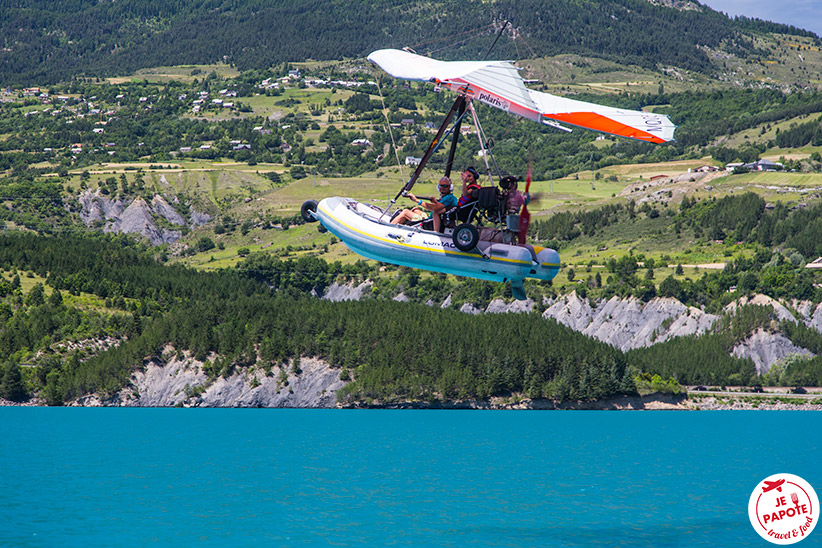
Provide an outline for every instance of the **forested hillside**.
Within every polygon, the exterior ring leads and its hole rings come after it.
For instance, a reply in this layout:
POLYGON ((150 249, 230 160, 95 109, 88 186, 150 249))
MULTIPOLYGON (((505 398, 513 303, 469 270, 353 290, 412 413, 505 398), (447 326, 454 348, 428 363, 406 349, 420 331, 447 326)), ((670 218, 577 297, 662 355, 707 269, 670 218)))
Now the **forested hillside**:
MULTIPOLYGON (((291 363, 298 372, 300 356, 317 356, 343 370, 342 377, 354 380, 338 395, 342 400, 391 402, 474 399, 521 394, 533 398, 585 400, 635 392, 641 388, 678 391, 676 383, 661 380, 670 377, 686 383, 743 384, 754 382, 753 362, 729 356, 730 345, 756 325, 766 325, 772 320, 770 311, 755 309, 728 319, 724 328, 709 336, 679 339, 627 354, 537 315, 478 316, 421 305, 411 305, 380 298, 378 293, 361 302, 334 303, 313 298, 306 291, 321 289, 333 280, 377 274, 361 267, 343 267, 315 259, 287 262, 255 255, 237 269, 208 273, 161 265, 140 246, 120 237, 41 237, 21 232, 1 237, 0 268, 15 275, 11 281, 0 280, 0 350, 5 357, 0 378, 0 397, 21 400, 36 394, 57 405, 89 393, 111 395, 126 385, 131 374, 169 345, 178 352, 189 351, 202 360, 211 379, 248 367, 267 371, 291 363), (48 297, 41 282, 23 292, 19 274, 24 269, 45 279, 52 292, 48 297), (79 343, 90 338, 117 341, 110 350, 90 351, 79 343), (104 299, 106 307, 93 312, 77 304, 81 294, 104 299)), ((781 378, 811 386, 822 382, 822 357, 789 364, 781 378)), ((801 327, 786 327, 793 337, 816 349, 822 348, 822 335, 801 327)))
POLYGON ((814 36, 803 30, 744 18, 732 20, 706 7, 682 11, 641 0, 576 1, 558 0, 497 0, 479 3, 453 1, 427 3, 416 0, 383 0, 376 2, 303 0, 282 2, 212 0, 207 2, 161 0, 147 3, 138 0, 55 2, 36 0, 1 3, 0 17, 0 83, 30 85, 54 83, 77 76, 105 76, 130 73, 139 68, 165 65, 228 62, 242 70, 266 68, 283 62, 365 56, 371 50, 387 47, 416 47, 420 53, 440 50, 442 58, 483 57, 502 21, 511 20, 509 35, 518 39, 501 41, 494 54, 502 58, 538 57, 563 53, 590 55, 648 67, 660 65, 711 72, 705 48, 731 48, 735 53, 752 54, 758 53, 747 32, 771 32, 814 36))
POLYGON ((381 300, 340 303, 322 302, 306 294, 306 288, 321 286, 333 272, 324 262, 300 264, 257 263, 249 270, 200 273, 157 263, 138 247, 122 239, 75 237, 46 238, 21 233, 4 236, 0 248, 0 269, 28 269, 46 278, 55 291, 46 300, 41 284, 24 296, 18 283, 2 283, 0 342, 4 360, 0 396, 21 400, 36 391, 54 405, 90 392, 110 394, 124 386, 132 372, 142 366, 144 357, 155 355, 168 343, 178 350, 190 350, 200 359, 216 354, 208 366, 210 376, 227 375, 234 369, 253 366, 265 369, 302 356, 322 356, 354 378, 345 394, 358 399, 400 400, 478 398, 521 392, 537 397, 588 399, 636 391, 634 372, 618 350, 536 317, 512 316, 501 323, 494 319, 381 300), (60 289, 76 296, 85 291, 103 298, 114 312, 98 319, 63 303, 60 289), (83 351, 67 352, 61 343, 89 336, 114 336, 122 342, 114 348, 90 357, 83 351), (25 387, 21 381, 20 364, 24 358, 37 364, 25 387), (273 288, 248 278, 247 273, 277 282, 273 288), (288 276, 270 277, 277 269, 288 276))
MULTIPOLYGON (((509 396, 563 400, 588 400, 643 390, 679 391, 676 381, 691 384, 735 385, 764 384, 819 386, 822 382, 822 358, 790 360, 758 379, 751 361, 730 357, 731 347, 758 326, 771 328, 775 317, 769 308, 749 307, 727 317, 715 332, 699 337, 678 338, 626 354, 535 315, 478 316, 381 299, 379 291, 363 302, 334 303, 319 301, 307 294, 308 289, 321 290, 333 281, 379 275, 364 265, 344 267, 317 260, 281 261, 255 254, 235 272, 201 273, 159 265, 138 246, 122 238, 48 238, 17 234, 3 239, 0 268, 14 278, 0 281, 0 349, 6 357, 0 365, 0 397, 21 402, 35 394, 54 406, 92 392, 105 398, 127 385, 130 375, 161 353, 187 351, 203 361, 210 380, 248 370, 268 372, 286 367, 299 376, 299 357, 314 356, 328 360, 350 384, 339 395, 342 402, 379 403, 433 402, 509 396), (48 290, 39 282, 23 291, 19 268, 31 269, 25 277, 46 276, 48 290), (89 295, 105 301, 105 309, 88 310, 89 295), (93 341, 106 340, 102 352, 93 341)), ((795 342, 818 353, 822 350, 822 335, 800 323, 783 322, 781 329, 795 342)), ((482 300, 482 287, 467 298, 482 300)), ((427 297, 431 285, 418 284, 427 297)), ((479 283, 487 291, 497 284, 479 283)), ((407 278, 407 289, 418 287, 407 278)))

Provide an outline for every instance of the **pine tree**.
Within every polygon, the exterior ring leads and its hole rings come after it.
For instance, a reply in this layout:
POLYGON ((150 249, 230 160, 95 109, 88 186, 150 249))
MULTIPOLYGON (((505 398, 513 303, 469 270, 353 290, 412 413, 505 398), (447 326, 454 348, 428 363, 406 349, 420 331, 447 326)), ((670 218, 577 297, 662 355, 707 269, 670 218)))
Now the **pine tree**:
POLYGON ((2 387, 0 387, 0 396, 7 400, 18 402, 26 400, 27 396, 23 383, 19 365, 14 363, 6 364, 2 380, 2 387))

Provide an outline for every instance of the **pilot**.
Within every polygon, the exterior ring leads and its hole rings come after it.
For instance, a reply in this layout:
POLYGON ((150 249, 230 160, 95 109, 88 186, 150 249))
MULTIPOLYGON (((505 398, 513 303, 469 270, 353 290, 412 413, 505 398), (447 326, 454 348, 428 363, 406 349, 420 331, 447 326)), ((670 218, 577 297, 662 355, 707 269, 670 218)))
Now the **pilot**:
POLYGON ((409 192, 407 195, 409 199, 417 202, 417 207, 403 210, 391 220, 391 224, 404 224, 424 220, 430 215, 433 223, 433 227, 436 232, 439 232, 441 228, 441 220, 440 215, 447 210, 457 205, 458 200, 452 193, 453 189, 453 185, 451 181, 448 177, 442 177, 438 184, 440 195, 440 199, 432 198, 426 202, 409 192))

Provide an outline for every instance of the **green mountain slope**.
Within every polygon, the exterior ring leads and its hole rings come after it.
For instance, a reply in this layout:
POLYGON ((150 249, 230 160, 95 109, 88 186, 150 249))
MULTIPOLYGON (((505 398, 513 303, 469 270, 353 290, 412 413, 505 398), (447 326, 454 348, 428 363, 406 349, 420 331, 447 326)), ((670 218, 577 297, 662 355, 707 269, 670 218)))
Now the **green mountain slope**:
POLYGON ((102 2, 83 0, 58 3, 38 0, 4 3, 0 7, 0 82, 16 84, 52 83, 79 75, 100 76, 128 73, 143 67, 227 61, 241 69, 262 68, 283 62, 360 57, 377 48, 412 46, 423 52, 440 51, 444 58, 483 56, 502 20, 512 21, 508 34, 519 39, 502 41, 494 55, 507 58, 536 57, 565 53, 592 55, 648 67, 660 64, 701 71, 713 71, 706 48, 755 54, 757 50, 748 34, 766 32, 810 36, 814 34, 794 28, 745 18, 732 20, 706 7, 692 4, 696 9, 679 10, 639 0, 497 0, 482 3, 387 0, 373 2, 301 0, 294 2, 161 0, 149 3, 133 0, 102 2))

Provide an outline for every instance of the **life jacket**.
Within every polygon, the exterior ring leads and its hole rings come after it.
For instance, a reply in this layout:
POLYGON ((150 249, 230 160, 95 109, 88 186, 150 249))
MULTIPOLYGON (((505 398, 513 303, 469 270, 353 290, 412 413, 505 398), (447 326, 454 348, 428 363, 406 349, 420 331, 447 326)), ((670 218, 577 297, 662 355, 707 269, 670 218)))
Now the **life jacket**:
POLYGON ((479 192, 481 185, 476 183, 472 183, 467 186, 467 192, 468 196, 464 195, 459 198, 458 203, 458 207, 462 206, 473 201, 477 200, 479 192))

